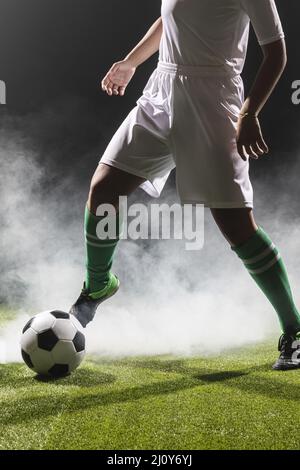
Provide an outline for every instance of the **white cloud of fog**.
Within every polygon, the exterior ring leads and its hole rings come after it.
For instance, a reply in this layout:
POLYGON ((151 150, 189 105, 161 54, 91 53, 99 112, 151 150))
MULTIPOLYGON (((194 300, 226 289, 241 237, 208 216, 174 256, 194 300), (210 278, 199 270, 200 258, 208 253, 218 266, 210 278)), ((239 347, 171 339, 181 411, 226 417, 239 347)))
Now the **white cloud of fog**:
MULTIPOLYGON (((207 211, 204 250, 197 252, 184 251, 184 241, 154 241, 150 243, 122 241, 118 248, 114 270, 120 277, 122 288, 115 297, 101 306, 94 321, 87 329, 88 351, 92 353, 113 356, 172 353, 177 354, 214 354, 226 349, 260 341, 279 331, 277 319, 271 307, 220 234, 207 211)), ((19 318, 1 329, 0 361, 13 361, 19 358, 19 336, 23 325, 29 316, 47 309, 67 309, 79 294, 84 274, 83 243, 81 213, 85 204, 82 190, 75 188, 71 178, 62 177, 52 182, 49 189, 43 190, 48 175, 42 159, 19 134, 7 134, 3 130, 0 147, 0 210, 1 226, 0 253, 1 279, 0 296, 19 310, 19 318)), ((300 304, 298 285, 300 270, 297 254, 300 228, 299 214, 293 213, 286 217, 286 208, 289 203, 286 182, 278 177, 275 192, 269 181, 256 185, 257 213, 258 220, 270 233, 279 247, 287 263, 299 306, 300 304), (280 204, 278 194, 282 190, 285 195, 284 205, 280 204)), ((162 199, 171 201, 175 196, 167 191, 162 199)), ((133 198, 145 197, 139 191, 133 198)))

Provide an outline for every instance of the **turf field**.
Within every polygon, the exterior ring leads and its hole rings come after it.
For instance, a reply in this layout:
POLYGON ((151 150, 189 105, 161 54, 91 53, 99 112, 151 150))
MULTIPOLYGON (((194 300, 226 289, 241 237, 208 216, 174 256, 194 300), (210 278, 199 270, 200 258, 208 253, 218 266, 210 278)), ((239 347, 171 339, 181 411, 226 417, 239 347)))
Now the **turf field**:
POLYGON ((273 372, 270 367, 276 355, 275 342, 228 352, 217 357, 204 358, 156 357, 142 357, 117 360, 88 357, 80 368, 70 377, 55 381, 40 381, 22 364, 0 365, 0 449, 217 449, 299 449, 298 425, 300 416, 300 371, 284 372, 273 372))

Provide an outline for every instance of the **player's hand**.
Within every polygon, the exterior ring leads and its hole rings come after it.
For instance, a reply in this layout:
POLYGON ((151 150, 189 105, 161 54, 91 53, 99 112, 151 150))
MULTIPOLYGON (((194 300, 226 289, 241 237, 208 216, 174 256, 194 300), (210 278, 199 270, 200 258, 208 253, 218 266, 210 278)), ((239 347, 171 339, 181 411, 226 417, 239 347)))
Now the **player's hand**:
POLYGON ((252 158, 257 159, 261 156, 269 151, 268 147, 263 137, 259 121, 257 117, 249 115, 239 117, 236 140, 237 144, 237 148, 238 152, 242 159, 246 161, 248 156, 252 158))
POLYGON ((102 90, 106 92, 110 96, 114 95, 118 95, 123 96, 125 92, 127 86, 135 73, 136 69, 127 59, 114 63, 103 79, 101 83, 102 90))

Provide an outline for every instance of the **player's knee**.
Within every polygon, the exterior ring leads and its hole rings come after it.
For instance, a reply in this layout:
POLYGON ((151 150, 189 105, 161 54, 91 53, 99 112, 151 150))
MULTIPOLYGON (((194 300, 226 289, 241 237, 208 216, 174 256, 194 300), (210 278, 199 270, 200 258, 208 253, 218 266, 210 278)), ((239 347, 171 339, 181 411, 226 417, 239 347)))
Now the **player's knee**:
POLYGON ((255 232, 257 230, 257 226, 254 219, 252 209, 250 208, 239 208, 235 209, 212 209, 211 211, 213 216, 221 231, 231 245, 237 245, 245 243, 255 232))
POLYGON ((88 204, 90 209, 92 213, 96 213, 98 207, 103 204, 111 204, 118 209, 118 197, 112 189, 107 185, 105 181, 93 178, 91 182, 89 193, 88 204))

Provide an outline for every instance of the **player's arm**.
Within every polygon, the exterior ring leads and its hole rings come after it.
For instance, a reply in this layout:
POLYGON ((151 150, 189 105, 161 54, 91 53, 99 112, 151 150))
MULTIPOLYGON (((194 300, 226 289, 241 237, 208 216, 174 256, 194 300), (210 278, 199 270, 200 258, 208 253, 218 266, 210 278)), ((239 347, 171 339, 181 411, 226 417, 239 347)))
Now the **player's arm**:
POLYGON ((135 68, 145 61, 158 51, 162 33, 162 20, 160 16, 153 24, 150 28, 146 34, 130 53, 126 56, 124 60, 132 64, 135 68))
POLYGON ((276 5, 275 0, 261 0, 257 1, 249 0, 239 0, 240 7, 248 16, 254 29, 257 39, 263 51, 264 58, 254 83, 246 100, 242 108, 238 125, 237 142, 239 153, 244 160, 247 155, 256 158, 269 150, 264 140, 261 131, 259 121, 257 117, 273 90, 276 84, 279 79, 286 64, 286 49, 282 25, 276 5))
POLYGON ((254 83, 245 102, 241 111, 241 115, 248 113, 253 116, 257 116, 270 96, 282 73, 286 65, 287 61, 286 45, 284 39, 277 40, 278 41, 262 46, 264 57, 263 61, 254 83))
POLYGON ((240 113, 237 140, 239 154, 245 159, 245 152, 255 158, 264 153, 268 152, 268 148, 263 138, 259 123, 258 116, 263 107, 270 96, 282 73, 286 65, 287 61, 286 47, 284 39, 279 39, 278 41, 262 46, 264 57, 263 61, 249 94, 245 101, 240 113))
POLYGON ((151 57, 154 53, 158 51, 162 33, 162 20, 160 16, 150 28, 146 34, 128 55, 121 61, 114 63, 101 82, 102 88, 109 95, 124 95, 126 87, 132 78, 135 72, 137 67, 151 57))

